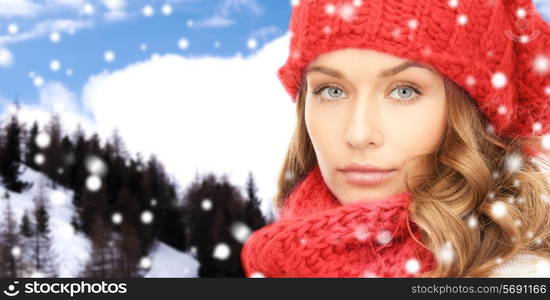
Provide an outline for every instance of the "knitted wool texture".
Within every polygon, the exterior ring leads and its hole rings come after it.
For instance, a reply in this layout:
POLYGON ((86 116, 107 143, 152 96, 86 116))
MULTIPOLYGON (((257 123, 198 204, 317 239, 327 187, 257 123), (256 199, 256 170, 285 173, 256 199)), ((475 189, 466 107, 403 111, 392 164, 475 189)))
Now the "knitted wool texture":
POLYGON ((292 34, 289 56, 277 74, 294 103, 303 82, 304 70, 318 56, 331 51, 346 48, 371 49, 430 65, 467 91, 490 122, 495 134, 506 137, 518 137, 541 136, 550 132, 550 110, 549 106, 550 92, 550 24, 543 19, 531 0, 310 0, 299 0, 293 7, 289 28, 292 34))
POLYGON ((341 204, 330 191, 323 179, 317 164, 294 189, 284 202, 278 220, 256 231, 246 240, 241 252, 242 264, 246 277, 415 277, 431 269, 434 265, 435 259, 431 252, 419 244, 413 237, 421 241, 419 229, 409 219, 408 209, 411 198, 410 193, 406 192, 367 202, 360 202, 341 204))

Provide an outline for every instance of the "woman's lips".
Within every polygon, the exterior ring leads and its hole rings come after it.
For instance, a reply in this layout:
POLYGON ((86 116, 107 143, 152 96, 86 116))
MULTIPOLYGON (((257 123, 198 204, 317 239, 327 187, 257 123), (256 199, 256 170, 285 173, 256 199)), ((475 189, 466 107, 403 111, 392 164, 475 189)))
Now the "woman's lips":
POLYGON ((344 176, 349 183, 361 185, 375 185, 383 182, 389 178, 390 176, 394 174, 396 170, 392 170, 388 171, 370 171, 366 172, 352 171, 342 171, 344 176))

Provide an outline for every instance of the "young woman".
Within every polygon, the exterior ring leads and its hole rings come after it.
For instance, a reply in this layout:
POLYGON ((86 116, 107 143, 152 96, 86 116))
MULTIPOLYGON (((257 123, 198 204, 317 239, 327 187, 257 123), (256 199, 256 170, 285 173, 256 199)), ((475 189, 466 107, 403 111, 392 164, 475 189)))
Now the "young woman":
POLYGON ((491 277, 550 276, 550 195, 548 150, 550 126, 550 25, 543 20, 530 0, 497 1, 483 0, 383 0, 355 1, 293 0, 290 55, 277 74, 297 107, 297 126, 280 174, 279 191, 274 202, 279 217, 276 221, 253 233, 244 245, 241 256, 246 276, 251 277, 491 277))

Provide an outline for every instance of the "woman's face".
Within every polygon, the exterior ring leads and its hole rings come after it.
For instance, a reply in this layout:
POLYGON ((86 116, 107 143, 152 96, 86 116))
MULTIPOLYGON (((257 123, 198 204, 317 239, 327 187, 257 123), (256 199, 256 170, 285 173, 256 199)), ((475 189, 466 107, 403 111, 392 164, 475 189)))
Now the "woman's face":
MULTIPOLYGON (((446 95, 443 79, 433 68, 374 50, 349 48, 335 51, 320 56, 308 66, 306 75, 307 83, 307 94, 305 98, 305 122, 324 180, 332 192, 342 204, 379 198, 406 191, 405 179, 402 167, 414 156, 434 152, 445 131, 447 119, 446 95), (346 172, 339 170, 353 164, 369 165, 386 170, 393 170, 388 172, 346 172)), ((411 171, 411 175, 428 175, 431 171, 434 164, 425 164, 411 171)), ((410 185, 415 186, 421 182, 409 181, 410 185)))

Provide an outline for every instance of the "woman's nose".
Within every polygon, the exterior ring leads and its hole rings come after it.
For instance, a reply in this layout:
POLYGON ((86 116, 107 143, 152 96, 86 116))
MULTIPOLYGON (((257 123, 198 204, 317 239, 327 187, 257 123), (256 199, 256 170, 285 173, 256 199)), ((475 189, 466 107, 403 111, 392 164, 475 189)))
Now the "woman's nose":
POLYGON ((351 147, 356 148, 376 147, 382 144, 383 140, 383 134, 382 130, 380 108, 376 101, 369 99, 356 101, 352 106, 347 123, 345 137, 347 142, 351 147))

